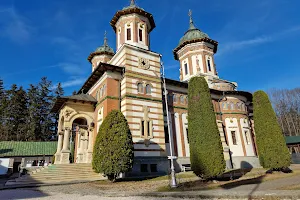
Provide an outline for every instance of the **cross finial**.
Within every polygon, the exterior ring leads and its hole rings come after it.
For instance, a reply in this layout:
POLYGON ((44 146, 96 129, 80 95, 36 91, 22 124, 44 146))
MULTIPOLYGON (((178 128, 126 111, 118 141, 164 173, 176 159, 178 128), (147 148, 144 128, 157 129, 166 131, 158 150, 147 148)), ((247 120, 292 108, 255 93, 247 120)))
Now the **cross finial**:
POLYGON ((192 11, 193 10, 189 9, 188 15, 190 18, 190 23, 189 21, 190 25, 190 28, 188 29, 195 29, 195 27, 193 23, 192 15, 192 11))
POLYGON ((189 9, 188 15, 190 18, 190 22, 193 22, 192 17, 192 11, 193 10, 189 9))
POLYGON ((130 6, 136 5, 135 4, 135 0, 131 0, 130 2, 130 6))
POLYGON ((107 46, 107 31, 105 31, 104 36, 104 46, 107 46))

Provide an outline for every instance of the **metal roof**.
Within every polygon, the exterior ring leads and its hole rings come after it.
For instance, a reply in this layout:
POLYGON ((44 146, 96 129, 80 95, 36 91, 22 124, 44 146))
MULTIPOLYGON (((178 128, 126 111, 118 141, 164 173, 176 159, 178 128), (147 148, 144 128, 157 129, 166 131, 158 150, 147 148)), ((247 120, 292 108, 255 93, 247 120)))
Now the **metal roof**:
POLYGON ((62 107, 65 102, 70 101, 86 103, 96 104, 97 102, 97 100, 93 97, 87 94, 82 94, 84 93, 70 96, 58 97, 51 111, 57 113, 62 107))
POLYGON ((285 136, 286 145, 287 144, 295 144, 299 143, 300 145, 300 136, 285 136))
POLYGON ((0 143, 0 157, 9 157, 30 156, 50 156, 55 154, 57 147, 57 142, 30 142, 10 141, 3 141, 1 142, 0 143))

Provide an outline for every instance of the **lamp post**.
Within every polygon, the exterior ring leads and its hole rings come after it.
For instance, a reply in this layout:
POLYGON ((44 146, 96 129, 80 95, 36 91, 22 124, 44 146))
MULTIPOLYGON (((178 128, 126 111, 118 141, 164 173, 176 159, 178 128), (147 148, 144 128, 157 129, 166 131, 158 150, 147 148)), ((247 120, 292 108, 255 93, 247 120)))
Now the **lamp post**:
POLYGON ((172 140, 173 140, 171 136, 170 125, 169 111, 168 106, 168 93, 166 87, 165 76, 163 63, 161 63, 162 71, 162 73, 163 89, 165 100, 165 104, 167 115, 167 119, 168 131, 170 146, 170 156, 168 156, 168 160, 169 158, 171 162, 171 180, 170 187, 175 188, 177 187, 176 177, 175 174, 176 174, 174 165, 174 161, 176 158, 177 157, 173 155, 172 140))

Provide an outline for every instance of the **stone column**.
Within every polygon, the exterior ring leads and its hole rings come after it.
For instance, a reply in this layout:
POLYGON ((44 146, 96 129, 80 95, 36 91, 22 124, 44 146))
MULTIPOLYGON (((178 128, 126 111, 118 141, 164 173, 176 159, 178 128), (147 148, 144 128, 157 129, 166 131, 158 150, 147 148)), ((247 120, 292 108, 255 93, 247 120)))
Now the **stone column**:
POLYGON ((64 137, 63 143, 63 147, 62 151, 65 152, 69 152, 70 150, 70 128, 65 128, 64 137))
POLYGON ((62 149, 63 141, 63 132, 60 132, 58 135, 58 142, 57 149, 57 153, 60 153, 62 149))
POLYGON ((70 140, 70 134, 71 128, 67 128, 69 127, 65 128, 63 142, 63 148, 61 152, 61 162, 59 163, 63 164, 67 164, 71 162, 69 160, 70 154, 70 143, 69 138, 70 140))
POLYGON ((82 163, 83 161, 83 131, 80 127, 78 133, 78 150, 77 161, 78 163, 82 163))
POLYGON ((88 133, 88 144, 87 157, 86 161, 87 163, 91 163, 92 161, 93 144, 93 129, 91 128, 88 133))
POLYGON ((63 132, 59 132, 58 134, 58 138, 57 151, 55 154, 55 161, 53 162, 56 162, 51 164, 60 164, 61 158, 61 153, 63 142, 63 132))
POLYGON ((88 140, 88 152, 92 152, 93 150, 93 136, 92 131, 89 131, 88 140))

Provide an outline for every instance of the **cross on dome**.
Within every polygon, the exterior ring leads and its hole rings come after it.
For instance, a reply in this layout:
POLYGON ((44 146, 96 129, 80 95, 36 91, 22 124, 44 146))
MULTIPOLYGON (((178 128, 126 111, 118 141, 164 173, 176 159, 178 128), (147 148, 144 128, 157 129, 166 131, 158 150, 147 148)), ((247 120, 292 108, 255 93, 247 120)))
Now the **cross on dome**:
POLYGON ((188 15, 190 18, 190 23, 189 21, 190 25, 189 29, 196 29, 193 23, 192 15, 192 11, 193 10, 189 9, 188 15))
POLYGON ((104 36, 104 46, 108 46, 107 43, 107 31, 105 31, 104 36))
POLYGON ((130 2, 130 6, 136 5, 135 4, 135 0, 131 0, 130 2))

